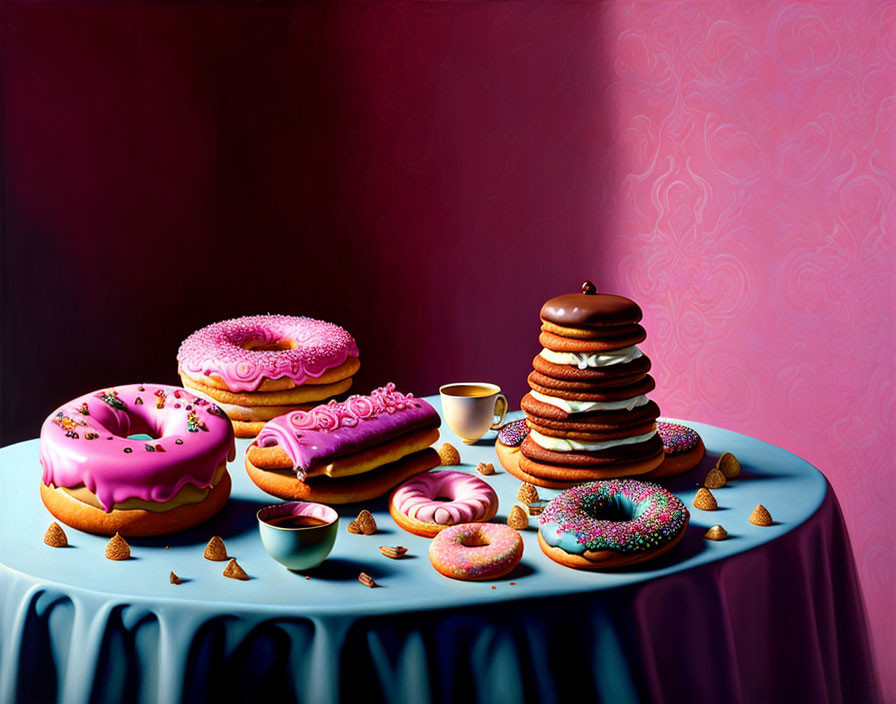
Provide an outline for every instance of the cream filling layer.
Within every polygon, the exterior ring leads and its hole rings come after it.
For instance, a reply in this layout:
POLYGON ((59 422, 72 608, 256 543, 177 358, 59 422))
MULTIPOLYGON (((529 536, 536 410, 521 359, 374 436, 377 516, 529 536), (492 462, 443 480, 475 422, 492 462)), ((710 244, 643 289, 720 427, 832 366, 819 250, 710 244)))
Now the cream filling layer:
POLYGON ((580 369, 597 368, 627 363, 644 355, 637 346, 633 345, 624 348, 596 353, 582 353, 558 352, 545 348, 539 353, 541 357, 554 364, 576 366, 580 369))
MULTIPOLYGON (((138 498, 130 498, 122 502, 118 502, 113 505, 113 510, 146 510, 156 512, 164 512, 184 505, 200 503, 205 500, 210 492, 210 488, 201 488, 188 483, 171 499, 165 502, 158 502, 148 501, 138 498)), ((59 491, 81 502, 102 510, 102 506, 94 494, 83 484, 74 488, 54 487, 54 491, 59 491)), ((226 461, 218 467, 212 482, 212 487, 217 486, 222 479, 226 470, 226 461)))
POLYGON ((546 395, 531 389, 530 393, 532 397, 540 401, 554 406, 568 413, 583 413, 598 410, 632 410, 648 403, 649 399, 644 395, 620 401, 603 402, 589 401, 578 401, 563 399, 546 395))
POLYGON ((599 442, 585 442, 563 438, 546 436, 534 430, 530 430, 530 437, 539 445, 545 449, 559 452, 582 451, 596 451, 608 449, 613 447, 640 443, 648 440, 657 434, 656 430, 641 435, 599 442))

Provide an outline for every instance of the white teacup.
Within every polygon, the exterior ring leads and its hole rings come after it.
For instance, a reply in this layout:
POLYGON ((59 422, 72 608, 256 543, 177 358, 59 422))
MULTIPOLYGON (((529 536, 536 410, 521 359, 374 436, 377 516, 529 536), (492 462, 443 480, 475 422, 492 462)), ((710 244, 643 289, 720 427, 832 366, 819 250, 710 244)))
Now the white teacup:
POLYGON ((506 396, 502 394, 499 385, 483 382, 463 382, 444 385, 439 388, 444 419, 449 428, 467 444, 474 443, 491 429, 497 429, 502 423, 508 408, 508 402, 506 396))

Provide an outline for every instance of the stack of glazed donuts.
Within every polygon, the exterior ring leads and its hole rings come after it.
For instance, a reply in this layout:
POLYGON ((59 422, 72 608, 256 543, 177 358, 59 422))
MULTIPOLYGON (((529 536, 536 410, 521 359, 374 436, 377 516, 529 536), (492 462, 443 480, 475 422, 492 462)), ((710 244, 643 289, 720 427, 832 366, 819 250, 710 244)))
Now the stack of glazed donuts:
POLYGON ((255 437, 268 420, 298 409, 308 409, 347 391, 352 386, 352 377, 360 367, 356 342, 346 330, 334 324, 310 318, 277 315, 243 317, 219 322, 198 330, 182 342, 178 354, 178 370, 185 387, 217 404, 231 419, 236 437, 255 437))
POLYGON ((661 410, 647 396, 656 386, 649 373, 651 362, 637 346, 647 335, 640 323, 642 311, 632 300, 618 295, 598 294, 592 282, 585 282, 580 293, 564 295, 548 300, 541 309, 542 326, 539 341, 544 348, 533 361, 534 368, 527 380, 531 390, 522 400, 528 432, 520 442, 518 453, 503 445, 500 438, 496 446, 503 465, 520 479, 543 487, 563 489, 588 481, 645 474, 659 467, 664 460, 663 442, 657 433, 656 420, 661 410))

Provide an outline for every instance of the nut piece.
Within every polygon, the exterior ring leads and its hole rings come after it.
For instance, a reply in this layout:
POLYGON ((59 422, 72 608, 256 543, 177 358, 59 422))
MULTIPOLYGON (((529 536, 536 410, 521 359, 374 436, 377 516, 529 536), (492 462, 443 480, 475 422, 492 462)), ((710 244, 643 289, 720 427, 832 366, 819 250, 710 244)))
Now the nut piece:
POLYGON ((495 474, 494 464, 481 462, 477 464, 476 468, 479 473, 486 476, 495 474))
POLYGON ((760 503, 753 511, 749 519, 749 523, 759 526, 770 526, 773 524, 773 520, 767 509, 760 503))
POLYGON ((392 559, 398 559, 402 557, 406 554, 408 549, 403 546, 380 546, 379 549, 383 555, 392 559))
POLYGON ((448 443, 443 443, 438 451, 442 465, 450 466, 459 465, 461 462, 459 452, 455 447, 448 443))
POLYGON ((523 530, 528 528, 528 517, 525 511, 518 505, 514 505, 510 510, 507 521, 508 526, 517 530, 523 530))
POLYGON ((715 525, 708 529, 704 535, 705 539, 716 541, 725 540, 728 536, 727 531, 720 525, 715 525))
POLYGON ((732 478, 738 476, 741 468, 739 462, 735 456, 731 453, 727 452, 720 456, 715 466, 728 478, 732 478))
POLYGON ((247 574, 237 562, 235 558, 231 558, 223 572, 223 576, 230 578, 244 581, 249 580, 249 576, 247 574))
POLYGON ((704 486, 710 489, 717 489, 722 487, 728 482, 725 476, 718 468, 714 467, 707 474, 704 481, 704 486))
POLYGON ((347 528, 348 532, 356 534, 362 533, 366 535, 371 535, 377 532, 377 528, 376 523, 374 518, 370 511, 365 509, 361 511, 356 519, 350 522, 347 528))
POLYGON ((181 584, 182 582, 178 575, 172 571, 170 573, 170 579, 169 577, 170 584, 177 585, 181 584))
POLYGON ((44 538, 44 543, 49 546, 54 547, 65 547, 68 545, 67 536, 57 522, 51 523, 46 532, 44 538))
POLYGON ((130 549, 128 544, 125 539, 121 537, 117 531, 114 536, 109 541, 105 549, 105 558, 116 561, 126 560, 130 558, 130 549))
POLYGON ((224 561, 228 559, 226 548, 222 539, 218 536, 214 536, 210 540, 207 545, 204 552, 204 558, 211 561, 224 561))
POLYGON ((361 572, 358 577, 359 582, 364 585, 370 588, 374 588, 379 586, 374 580, 374 579, 367 574, 363 572, 361 572))
POLYGON ((696 508, 707 511, 711 510, 715 510, 719 507, 715 498, 708 489, 700 487, 696 495, 693 504, 696 508))
POLYGON ((537 489, 535 486, 529 483, 524 483, 519 490, 516 499, 527 505, 540 500, 537 489))
POLYGON ((530 516, 539 516, 544 510, 548 503, 548 501, 542 500, 538 500, 528 504, 527 509, 530 516))

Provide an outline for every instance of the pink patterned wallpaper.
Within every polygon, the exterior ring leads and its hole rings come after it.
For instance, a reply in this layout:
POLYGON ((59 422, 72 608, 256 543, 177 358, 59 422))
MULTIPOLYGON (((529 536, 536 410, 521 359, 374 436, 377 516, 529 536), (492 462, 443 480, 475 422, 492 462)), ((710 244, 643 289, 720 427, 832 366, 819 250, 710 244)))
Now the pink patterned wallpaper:
POLYGON ((896 701, 896 483, 894 479, 896 424, 896 256, 893 231, 896 202, 896 6, 893 2, 619 3, 609 9, 605 41, 610 42, 615 76, 609 91, 619 145, 612 213, 617 235, 611 244, 616 287, 641 302, 650 336, 644 347, 657 364, 657 397, 665 414, 732 427, 792 450, 815 464, 829 477, 844 510, 864 587, 885 693, 896 701))

